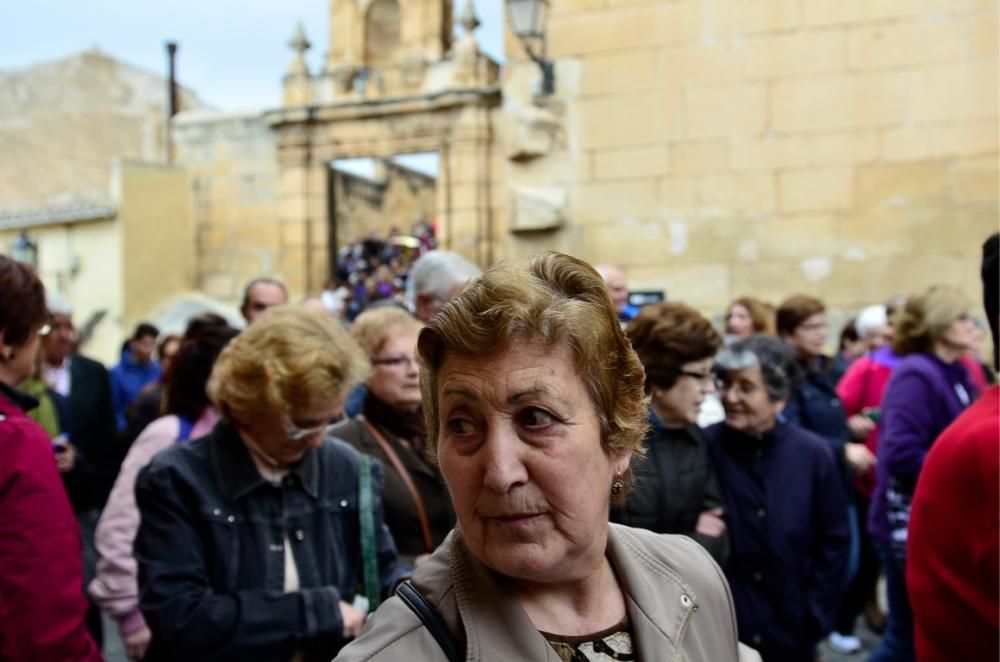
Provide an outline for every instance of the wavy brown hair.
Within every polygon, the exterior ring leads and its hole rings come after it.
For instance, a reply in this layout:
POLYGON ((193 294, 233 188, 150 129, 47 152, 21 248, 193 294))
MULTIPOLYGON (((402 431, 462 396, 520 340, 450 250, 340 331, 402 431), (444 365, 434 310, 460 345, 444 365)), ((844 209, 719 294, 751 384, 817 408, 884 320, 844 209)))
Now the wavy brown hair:
POLYGON ((781 303, 776 312, 776 324, 778 335, 783 337, 792 335, 799 326, 815 314, 824 313, 826 309, 821 299, 806 295, 798 294, 790 297, 781 303))
POLYGON ((359 345, 339 324, 327 315, 313 312, 299 306, 284 305, 273 308, 267 315, 244 330, 224 349, 216 362, 208 384, 208 394, 220 414, 231 422, 245 423, 252 414, 261 410, 293 416, 331 397, 342 397, 364 377, 369 367, 368 361, 359 345))
POLYGON ((732 301, 727 310, 726 319, 734 306, 739 305, 746 309, 751 319, 754 333, 765 333, 772 334, 775 332, 774 317, 774 310, 771 305, 759 299, 749 296, 742 296, 732 301))
POLYGON ((696 310, 682 303, 662 303, 644 306, 626 328, 626 334, 644 367, 646 376, 646 393, 650 392, 653 384, 665 389, 670 389, 680 376, 679 372, 684 364, 713 357, 722 343, 722 339, 709 321, 696 310))
MULTIPOLYGON (((504 354, 515 342, 536 341, 568 348, 595 407, 600 426, 602 447, 609 456, 628 450, 642 456, 647 424, 648 397, 644 394, 644 369, 622 330, 603 279, 590 265, 574 257, 555 252, 545 252, 520 263, 502 263, 470 283, 462 294, 451 302, 421 331, 417 346, 423 370, 421 384, 430 453, 436 449, 439 431, 437 392, 439 370, 447 356, 494 357, 504 354)), ((622 479, 631 481, 630 471, 622 479)), ((623 500, 627 489, 617 496, 623 500)))

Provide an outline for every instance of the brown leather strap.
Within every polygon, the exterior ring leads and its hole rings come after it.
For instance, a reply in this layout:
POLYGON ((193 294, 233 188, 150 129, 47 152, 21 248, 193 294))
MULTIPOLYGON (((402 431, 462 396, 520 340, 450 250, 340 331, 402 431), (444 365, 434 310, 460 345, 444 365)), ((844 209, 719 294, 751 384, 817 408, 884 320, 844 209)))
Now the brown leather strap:
POLYGON ((413 501, 423 535, 426 550, 429 554, 434 548, 430 527, 422 499, 408 471, 389 442, 374 425, 370 422, 360 413, 357 418, 365 427, 374 438, 401 478, 413 501))

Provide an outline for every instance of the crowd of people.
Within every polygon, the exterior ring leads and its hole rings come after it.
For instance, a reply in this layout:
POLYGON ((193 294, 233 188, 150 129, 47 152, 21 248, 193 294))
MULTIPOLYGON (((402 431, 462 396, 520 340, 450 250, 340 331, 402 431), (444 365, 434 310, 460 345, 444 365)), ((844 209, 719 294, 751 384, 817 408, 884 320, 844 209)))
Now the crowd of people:
MULTIPOLYGON (((424 228, 415 242, 393 235, 345 247, 338 256, 341 286, 294 306, 283 283, 264 277, 247 284, 240 309, 248 326, 240 331, 212 313, 191 318, 183 334, 163 336, 151 323, 138 324, 111 371, 76 351, 71 305, 46 291, 31 268, 0 255, 0 660, 101 660, 101 611, 114 619, 130 660, 251 660, 664 659, 815 662, 821 640, 845 654, 862 649, 854 629, 861 617, 884 634, 871 660, 997 659, 998 392, 990 366, 983 364, 972 302, 944 284, 866 307, 843 329, 836 353, 827 357, 827 311, 822 300, 798 293, 773 306, 750 296, 736 299, 725 312, 723 329, 681 301, 631 307, 623 270, 549 252, 483 272, 456 253, 434 249, 432 230, 424 228), (887 582, 887 614, 875 598, 879 575, 887 582)), ((996 344, 998 237, 984 245, 984 302, 996 344)))

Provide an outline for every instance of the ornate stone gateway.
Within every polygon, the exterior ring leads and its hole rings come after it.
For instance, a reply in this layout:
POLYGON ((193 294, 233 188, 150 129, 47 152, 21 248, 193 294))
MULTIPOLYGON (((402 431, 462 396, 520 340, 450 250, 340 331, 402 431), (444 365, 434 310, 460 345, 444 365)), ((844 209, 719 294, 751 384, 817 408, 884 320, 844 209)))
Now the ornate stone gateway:
POLYGON ((323 71, 312 75, 303 58, 310 45, 301 26, 289 43, 296 55, 284 80, 283 107, 264 116, 276 133, 279 175, 278 216, 281 226, 278 268, 294 291, 314 292, 323 286, 330 273, 338 245, 358 237, 339 237, 331 192, 333 160, 360 158, 387 160, 402 153, 437 152, 439 161, 436 191, 439 242, 442 247, 455 250, 484 266, 493 262, 492 247, 504 232, 497 211, 502 201, 497 170, 496 123, 501 97, 498 65, 480 52, 472 33, 479 24, 468 4, 460 21, 465 33, 452 43, 451 0, 331 0, 330 48, 323 71))

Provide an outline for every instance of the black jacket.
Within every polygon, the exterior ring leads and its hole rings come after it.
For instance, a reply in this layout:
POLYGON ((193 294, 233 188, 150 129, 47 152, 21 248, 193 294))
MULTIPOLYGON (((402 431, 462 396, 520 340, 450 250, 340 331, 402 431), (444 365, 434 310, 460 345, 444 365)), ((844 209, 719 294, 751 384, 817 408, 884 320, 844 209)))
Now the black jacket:
POLYGON ((611 521, 660 533, 682 534, 693 538, 709 551, 721 566, 728 556, 728 536, 712 537, 695 532, 698 517, 703 512, 724 505, 701 431, 697 426, 692 425, 679 429, 666 429, 651 411, 651 431, 645 440, 646 458, 633 458, 632 468, 636 481, 625 506, 612 509, 611 521))
POLYGON ((60 425, 78 451, 73 470, 62 476, 75 511, 79 513, 95 508, 102 508, 113 485, 124 456, 118 440, 108 373, 104 366, 98 362, 78 354, 73 354, 70 359, 70 390, 67 406, 59 406, 60 425))
MULTIPOLYGON (((330 660, 344 643, 339 601, 351 602, 362 583, 358 483, 359 454, 341 441, 327 439, 319 449, 309 450, 277 487, 263 479, 235 429, 222 420, 207 437, 172 447, 157 455, 138 476, 135 493, 142 520, 133 548, 139 566, 140 606, 154 637, 146 660, 289 660, 296 651, 305 651, 307 660, 330 660), (300 591, 284 593, 286 538, 292 548, 300 581, 300 591)), ((408 574, 397 562, 395 547, 381 516, 382 471, 379 463, 373 461, 374 517, 382 599, 408 574)))

